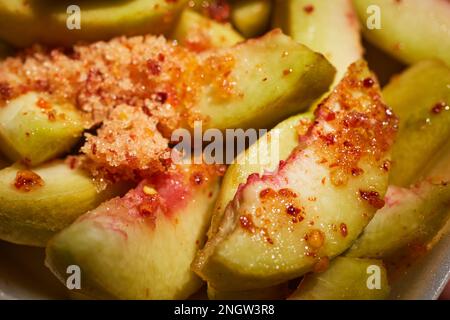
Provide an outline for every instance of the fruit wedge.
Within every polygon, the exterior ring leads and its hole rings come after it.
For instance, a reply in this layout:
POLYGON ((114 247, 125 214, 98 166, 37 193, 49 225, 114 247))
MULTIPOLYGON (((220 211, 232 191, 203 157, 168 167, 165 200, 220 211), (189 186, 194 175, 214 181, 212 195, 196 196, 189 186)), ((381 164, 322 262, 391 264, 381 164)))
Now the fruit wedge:
POLYGON ((266 136, 262 137, 254 144, 237 157, 236 162, 229 166, 223 179, 219 195, 215 205, 211 226, 208 232, 208 238, 210 238, 216 233, 228 203, 232 201, 238 189, 239 185, 244 184, 249 176, 256 173, 261 175, 265 173, 274 171, 278 166, 280 162, 286 160, 294 149, 298 146, 299 140, 299 131, 314 119, 313 114, 309 113, 305 113, 290 118, 282 122, 273 128, 266 136))
POLYGON ((287 283, 285 283, 279 285, 267 288, 263 288, 254 290, 242 291, 219 291, 208 285, 207 291, 208 299, 211 300, 274 300, 285 299, 289 292, 287 283))
POLYGON ((84 127, 82 119, 78 111, 72 106, 68 104, 60 104, 52 102, 46 95, 30 92, 12 100, 5 106, 0 108, 0 149, 11 161, 22 161, 29 165, 36 165, 60 155, 65 152, 69 151, 72 146, 77 143, 81 137, 84 127))
POLYGON ((357 17, 350 0, 337 0, 333 1, 325 0, 275 0, 274 26, 279 27, 287 34, 300 43, 305 45, 313 50, 322 53, 336 67, 337 71, 335 82, 337 84, 345 74, 349 65, 362 57, 363 51, 360 40, 360 27, 357 17))
POLYGON ((231 20, 238 31, 247 38, 251 38, 263 34, 269 27, 270 23, 272 4, 272 0, 236 0, 232 2, 231 11, 231 20))
POLYGON ((420 0, 397 1, 389 0, 352 0, 362 25, 365 38, 372 43, 407 64, 411 64, 424 59, 438 58, 450 65, 450 2, 446 0, 430 0, 426 1, 420 0))
POLYGON ((360 259, 344 257, 338 257, 332 261, 329 267, 325 272, 307 275, 302 281, 299 287, 289 298, 291 300, 380 300, 387 299, 390 292, 390 288, 388 282, 386 269, 380 260, 360 259))
POLYGON ((401 249, 410 244, 419 243, 424 243, 440 229, 449 216, 450 204, 450 184, 447 180, 447 185, 425 182, 411 189, 402 188, 394 186, 390 187, 386 196, 386 206, 378 212, 366 228, 361 236, 352 246, 347 255, 353 257, 384 258, 396 253, 401 249))
POLYGON ((116 36, 145 34, 149 33, 160 34, 169 31, 188 0, 167 1, 163 0, 139 0, 115 2, 97 0, 93 1, 84 1, 78 4, 71 1, 37 1, 27 2, 20 0, 1 0, 0 5, 0 38, 18 47, 25 47, 37 43, 59 46, 63 45, 68 46, 80 41, 89 41, 106 40, 116 36))
POLYGON ((32 169, 16 164, 0 171, 0 239, 15 243, 36 246, 45 246, 50 237, 69 225, 81 215, 97 206, 104 201, 123 192, 123 187, 118 185, 110 187, 99 193, 90 176, 80 169, 71 169, 64 161, 55 161, 32 169))
POLYGON ((349 250, 347 255, 353 257, 384 258, 395 254, 410 244, 424 244, 440 230, 450 216, 450 145, 447 145, 438 162, 429 172, 424 180, 408 189, 394 186, 389 187, 386 197, 386 206, 377 212, 360 237, 349 250))
POLYGON ((433 158, 450 138, 450 91, 449 87, 450 81, 450 68, 438 60, 431 60, 417 63, 402 74, 391 81, 383 90, 383 96, 387 104, 392 108, 399 118, 399 132, 392 153, 392 169, 390 175, 390 184, 402 187, 407 187, 418 179, 425 168, 433 162, 433 158))
POLYGON ((365 63, 361 61, 350 67, 346 77, 316 111, 316 119, 300 138, 298 148, 273 172, 262 175, 253 174, 239 188, 234 198, 227 206, 217 231, 200 252, 193 264, 193 269, 214 288, 224 291, 245 290, 269 287, 303 275, 330 258, 340 254, 350 246, 370 220, 376 210, 382 207, 384 194, 387 188, 388 173, 384 165, 389 158, 389 150, 395 136, 396 116, 382 103, 380 91, 374 75, 369 72, 365 63))
POLYGON ((207 118, 202 127, 223 129, 230 128, 269 128, 288 117, 304 110, 319 96, 327 91, 334 77, 334 69, 324 57, 297 43, 285 35, 279 30, 275 30, 260 38, 247 41, 234 47, 215 50, 211 53, 206 51, 203 57, 206 64, 211 64, 211 55, 228 57, 234 64, 229 79, 231 79, 231 92, 224 94, 222 87, 212 86, 206 86, 199 98, 197 109, 199 113, 207 118))
POLYGON ((171 38, 175 39, 181 44, 193 50, 198 51, 216 47, 226 47, 234 45, 244 40, 244 38, 228 24, 219 23, 207 18, 192 10, 186 9, 183 12, 171 34, 171 38))
POLYGON ((218 191, 218 179, 213 173, 207 174, 209 169, 198 166, 186 166, 177 170, 159 174, 141 184, 122 198, 116 198, 104 203, 94 210, 79 218, 76 222, 53 238, 48 244, 46 264, 64 284, 67 276, 66 270, 69 265, 79 265, 82 274, 81 293, 101 298, 138 299, 185 299, 198 290, 203 283, 189 268, 198 248, 202 246, 210 219, 211 208, 218 191))

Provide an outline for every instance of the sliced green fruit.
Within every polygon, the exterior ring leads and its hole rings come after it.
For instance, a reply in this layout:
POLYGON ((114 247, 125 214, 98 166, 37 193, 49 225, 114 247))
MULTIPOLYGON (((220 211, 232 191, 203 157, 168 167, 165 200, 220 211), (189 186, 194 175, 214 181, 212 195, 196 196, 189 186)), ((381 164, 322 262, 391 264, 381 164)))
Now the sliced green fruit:
POLYGON ((56 161, 35 168, 31 171, 22 166, 17 164, 0 171, 0 239, 15 243, 36 246, 45 246, 50 237, 71 224, 77 217, 94 208, 104 201, 124 191, 120 185, 110 187, 99 193, 91 178, 83 171, 79 169, 72 169, 62 161, 56 161))
POLYGON ((348 252, 347 256, 356 257, 385 258, 397 252, 408 245, 417 242, 422 243, 437 232, 449 216, 450 202, 450 185, 434 184, 426 182, 414 188, 408 189, 392 186, 390 187, 386 196, 387 205, 383 209, 379 210, 375 216, 366 228, 360 238, 356 241, 348 252))
POLYGON ((30 92, 12 100, 5 106, 0 108, 0 149, 11 161, 22 161, 30 165, 36 165, 53 158, 69 150, 81 137, 84 127, 82 119, 78 111, 72 106, 68 104, 59 104, 50 102, 46 96, 38 93, 30 92))
POLYGON ((350 0, 339 0, 335 1, 323 0, 275 0, 274 26, 279 27, 287 34, 300 43, 305 45, 315 51, 322 53, 337 68, 336 84, 343 77, 349 65, 362 57, 363 50, 360 42, 359 23, 350 0))
POLYGON ((301 137, 299 145, 283 163, 273 172, 262 175, 253 174, 239 188, 232 201, 228 203, 217 230, 199 253, 192 268, 215 289, 223 291, 246 290, 269 287, 298 277, 308 272, 325 259, 335 257, 347 249, 359 235, 377 209, 383 206, 383 198, 387 187, 388 173, 382 166, 389 157, 389 149, 394 139, 396 120, 380 100, 380 90, 373 75, 368 71, 365 63, 359 62, 351 66, 348 74, 341 83, 320 106, 316 111, 316 119, 301 137), (351 164, 339 165, 344 158, 350 160, 351 164))
POLYGON ((349 250, 347 255, 354 257, 384 258, 393 255, 410 244, 425 243, 441 229, 450 216, 450 149, 447 145, 438 162, 428 173, 426 178, 421 182, 413 186, 409 189, 390 186, 386 196, 386 206, 377 212, 360 237, 349 250))
POLYGON ((425 59, 438 58, 450 65, 450 2, 446 0, 430 0, 426 1, 418 0, 399 1, 387 0, 353 0, 354 5, 363 26, 363 33, 367 40, 402 61, 409 64, 425 59))
POLYGON ((268 28, 270 24, 270 20, 272 4, 271 0, 236 0, 232 3, 231 12, 231 19, 234 25, 245 37, 250 38, 263 34, 268 28))
POLYGON ((233 80, 232 92, 224 95, 223 87, 206 86, 197 104, 197 111, 208 118, 204 123, 204 127, 221 129, 232 128, 269 128, 287 117, 306 109, 315 99, 328 90, 334 76, 334 69, 324 57, 297 43, 288 37, 282 34, 280 30, 274 30, 263 37, 245 42, 234 47, 215 50, 211 53, 206 52, 204 56, 206 64, 211 56, 227 56, 235 62, 229 77, 233 80))
POLYGON ((298 289, 291 295, 289 299, 294 300, 381 300, 389 298, 390 288, 388 282, 386 269, 380 260, 361 259, 342 257, 338 257, 332 261, 329 267, 325 272, 307 275, 302 281, 298 289), (379 283, 376 281, 379 276, 379 283))
POLYGON ((245 39, 228 24, 219 23, 207 18, 192 10, 188 9, 184 10, 173 31, 170 37, 176 40, 181 44, 193 49, 200 50, 217 47, 226 47, 234 45, 244 40, 245 39))
POLYGON ((263 288, 254 290, 242 291, 219 291, 208 285, 207 292, 208 298, 211 300, 274 300, 285 299, 288 294, 288 288, 287 284, 282 284, 267 288, 263 288))
POLYGON ((89 41, 106 40, 116 36, 145 34, 149 33, 158 34, 168 32, 188 0, 167 1, 163 0, 151 0, 109 1, 84 1, 75 7, 73 1, 66 0, 62 1, 37 1, 27 2, 20 0, 1 0, 0 5, 0 38, 18 47, 25 47, 35 43, 39 43, 51 45, 71 45, 79 41, 89 41), (75 24, 79 20, 79 29, 75 24))
POLYGON ((299 136, 298 129, 302 122, 307 123, 313 120, 313 114, 309 113, 305 113, 290 118, 282 122, 276 126, 265 136, 260 139, 241 154, 237 158, 235 163, 229 166, 223 179, 219 195, 215 205, 212 221, 208 236, 210 238, 216 233, 228 203, 233 200, 234 196, 240 185, 245 183, 250 175, 256 173, 261 175, 265 172, 270 172, 274 171, 282 160, 286 160, 299 143, 299 136))
POLYGON ((64 284, 67 276, 66 270, 69 265, 79 265, 82 273, 81 293, 101 298, 138 299, 185 299, 198 290, 203 283, 189 268, 198 248, 202 245, 210 218, 211 208, 218 192, 218 178, 213 176, 198 180, 203 173, 187 167, 181 171, 162 173, 147 181, 143 181, 140 185, 122 198, 116 198, 104 203, 94 210, 88 213, 53 238, 48 244, 46 264, 64 284), (197 181, 203 181, 200 186, 197 181))
POLYGON ((413 66, 399 76, 394 78, 383 90, 383 96, 387 104, 391 107, 400 119, 398 136, 393 148, 392 157, 393 161, 390 177, 390 184, 403 187, 407 187, 416 180, 427 166, 432 163, 434 157, 447 141, 450 136, 450 91, 449 87, 450 81, 450 68, 440 61, 433 60, 421 62, 413 66))

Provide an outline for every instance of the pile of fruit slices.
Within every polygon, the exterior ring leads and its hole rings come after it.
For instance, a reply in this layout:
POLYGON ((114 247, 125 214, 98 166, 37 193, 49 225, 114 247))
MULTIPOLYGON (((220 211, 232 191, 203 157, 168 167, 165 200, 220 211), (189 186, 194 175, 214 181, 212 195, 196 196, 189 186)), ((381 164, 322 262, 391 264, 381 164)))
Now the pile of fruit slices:
MULTIPOLYGON (((203 169, 188 165, 155 175, 133 187, 118 182, 99 193, 89 174, 58 159, 71 153, 82 137, 84 128, 76 106, 65 104, 52 106, 58 116, 56 120, 41 111, 39 92, 31 92, 10 101, 0 109, 0 149, 5 158, 0 160, 0 238, 15 243, 46 247, 46 265, 65 284, 68 265, 79 265, 82 271, 82 294, 95 298, 146 299, 184 299, 196 293, 206 281, 208 298, 215 299, 380 299, 389 297, 388 267, 415 244, 426 246, 448 220, 450 193, 449 153, 450 119, 449 17, 450 5, 447 1, 325 0, 312 2, 305 0, 267 1, 261 0, 231 1, 231 7, 220 1, 180 1, 138 0, 110 7, 93 4, 83 10, 83 28, 74 32, 65 29, 66 9, 62 4, 36 4, 37 9, 18 1, 0 1, 0 38, 17 47, 26 47, 37 42, 49 45, 71 45, 79 41, 107 40, 116 36, 148 33, 163 34, 199 54, 226 52, 238 61, 232 72, 245 96, 241 99, 217 99, 206 89, 198 102, 198 109, 208 120, 206 128, 273 128, 280 136, 280 152, 264 164, 232 164, 222 179, 218 175, 205 176, 201 183, 191 183, 203 169), (361 59, 363 50, 359 37, 360 27, 368 41, 410 67, 381 90, 375 76, 361 59), (383 14, 382 29, 369 29, 366 25, 368 5, 377 5, 383 14), (371 290, 365 284, 366 269, 376 265, 381 271, 381 290, 371 290), (265 33, 269 27, 282 28, 257 39, 245 40, 265 33), (424 21, 419 33, 408 32, 418 21, 424 21), (300 278, 302 282, 294 292, 289 285, 300 278), (221 22, 228 9, 232 24, 221 22)), ((254 157, 258 150, 251 146, 242 156, 254 157)), ((1 45, 0 54, 11 55, 10 47, 1 45)))

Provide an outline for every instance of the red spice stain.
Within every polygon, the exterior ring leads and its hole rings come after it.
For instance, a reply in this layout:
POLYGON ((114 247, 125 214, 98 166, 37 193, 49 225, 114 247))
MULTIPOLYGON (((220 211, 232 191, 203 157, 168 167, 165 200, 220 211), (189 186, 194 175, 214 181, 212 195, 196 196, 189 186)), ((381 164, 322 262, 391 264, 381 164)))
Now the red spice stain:
POLYGON ((346 237, 348 234, 348 229, 346 224, 345 223, 341 223, 340 226, 340 232, 343 237, 346 237))
POLYGON ((381 209, 384 206, 385 202, 384 200, 380 198, 380 194, 378 192, 374 191, 366 191, 360 190, 359 192, 362 199, 363 199, 368 202, 371 206, 377 209, 381 209))
POLYGON ((383 162, 382 169, 387 172, 390 170, 391 166, 391 161, 387 160, 383 162))
POLYGON ((155 101, 156 101, 163 104, 167 101, 168 97, 168 93, 166 92, 157 92, 155 95, 155 101))
POLYGON ((374 86, 375 82, 372 78, 368 77, 363 80, 363 86, 366 88, 370 88, 374 86))
POLYGON ((270 244, 274 244, 274 242, 272 238, 268 237, 266 237, 265 240, 270 244))
POLYGON ((47 114, 48 120, 52 122, 56 120, 56 115, 54 111, 52 110, 48 111, 47 114))
POLYGON ((227 1, 225 0, 217 0, 211 3, 210 2, 208 9, 208 16, 218 22, 224 23, 228 21, 230 16, 231 8, 227 1))
POLYGON ((442 101, 437 103, 432 107, 431 112, 434 114, 439 114, 443 111, 445 110, 446 111, 450 110, 450 106, 449 106, 444 102, 442 101))
POLYGON ((294 223, 303 221, 304 217, 300 215, 301 213, 301 209, 296 207, 292 205, 289 205, 286 209, 286 213, 289 215, 293 216, 293 221, 294 223))
POLYGON ((12 96, 12 90, 9 84, 5 82, 0 82, 0 101, 2 100, 4 101, 9 100, 12 96))
POLYGON ((335 144, 337 140, 335 135, 331 133, 329 133, 325 135, 321 135, 321 138, 328 146, 331 145, 335 144))
POLYGON ((289 197, 296 198, 297 196, 297 194, 291 190, 287 188, 283 188, 284 189, 280 189, 278 192, 279 195, 286 198, 289 197))
POLYGON ((276 197, 276 191, 270 188, 266 188, 260 192, 260 199, 265 199, 272 198, 276 197))
POLYGON ((239 217, 239 221, 242 228, 246 231, 252 234, 259 233, 266 242, 272 245, 274 242, 272 238, 270 237, 270 233, 266 227, 260 227, 256 226, 251 215, 247 214, 246 214, 239 217))
POLYGON ((313 268, 313 272, 316 273, 320 273, 324 272, 328 269, 330 261, 330 259, 326 256, 322 257, 320 257, 316 263, 313 268))
POLYGON ((352 168, 351 172, 353 176, 358 176, 362 174, 363 174, 364 170, 363 172, 363 169, 359 168, 352 168))
POLYGON ((336 113, 332 111, 327 108, 321 108, 319 112, 320 117, 322 117, 326 122, 332 121, 336 119, 336 113))
POLYGON ((214 47, 211 36, 206 30, 202 29, 193 29, 190 34, 188 34, 187 38, 184 42, 184 46, 191 51, 196 52, 201 52, 210 49, 214 47))
POLYGON ((150 195, 146 201, 138 206, 138 209, 139 213, 142 217, 149 218, 149 217, 155 219, 155 214, 157 210, 160 205, 160 202, 157 195, 150 195))
POLYGON ((205 180, 205 179, 204 175, 200 172, 196 172, 192 174, 190 178, 192 184, 197 185, 197 186, 202 185, 205 180))
POLYGON ((286 76, 292 73, 293 71, 293 70, 289 68, 290 69, 287 69, 283 70, 283 75, 286 76))
POLYGON ((46 110, 51 108, 51 104, 45 99, 43 98, 39 98, 36 103, 37 106, 42 109, 46 109, 46 110))
POLYGON ((307 5, 303 7, 304 12, 308 13, 306 14, 311 14, 314 10, 315 9, 313 5, 307 5))
POLYGON ((94 142, 91 147, 92 154, 95 155, 96 155, 97 151, 97 146, 94 142))
POLYGON ((305 239, 308 245, 313 249, 318 249, 322 247, 324 243, 325 239, 325 236, 323 232, 317 229, 310 231, 305 237, 305 239))
POLYGON ((161 74, 162 69, 160 64, 156 61, 153 59, 148 59, 146 63, 147 65, 147 67, 151 75, 157 76, 161 74))
POLYGON ((30 170, 19 170, 16 174, 16 176, 14 182, 14 187, 20 191, 29 192, 33 190, 43 186, 44 184, 44 180, 36 173, 30 170))
POLYGON ((259 196, 264 206, 259 211, 270 210, 278 212, 283 212, 283 211, 291 217, 293 223, 297 223, 304 220, 304 211, 299 202, 297 193, 288 188, 283 188, 277 191, 270 188, 266 188, 260 192, 259 196))
POLYGON ((74 156, 68 156, 66 161, 70 169, 72 169, 72 170, 76 168, 78 163, 78 158, 74 156))
POLYGON ((255 231, 255 227, 251 216, 249 215, 243 215, 239 217, 239 221, 242 228, 247 231, 251 233, 254 233, 255 231))

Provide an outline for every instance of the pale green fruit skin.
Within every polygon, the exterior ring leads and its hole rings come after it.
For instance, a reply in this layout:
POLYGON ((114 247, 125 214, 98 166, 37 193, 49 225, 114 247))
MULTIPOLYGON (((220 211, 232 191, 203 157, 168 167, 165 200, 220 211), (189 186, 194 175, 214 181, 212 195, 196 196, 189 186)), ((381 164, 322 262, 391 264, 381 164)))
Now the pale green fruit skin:
MULTIPOLYGON (((293 226, 294 231, 289 231, 291 225, 275 214, 267 218, 271 221, 282 220, 276 223, 279 227, 276 234, 271 234, 274 245, 261 241, 256 235, 253 241, 246 231, 237 227, 240 215, 225 213, 217 232, 197 257, 194 263, 194 270, 206 281, 219 290, 245 290, 268 287, 292 279, 299 277, 312 270, 317 261, 314 257, 308 255, 308 246, 304 238, 311 230, 318 230, 323 233, 326 240, 320 250, 320 254, 332 258, 344 252, 356 240, 375 212, 374 208, 358 199, 359 190, 367 190, 369 186, 383 197, 387 186, 388 175, 382 173, 379 168, 372 168, 368 165, 360 165, 365 173, 363 177, 356 178, 347 183, 346 188, 336 188, 329 182, 323 188, 319 185, 322 178, 328 175, 327 171, 316 164, 320 159, 314 158, 312 154, 308 154, 311 162, 305 163, 306 170, 312 174, 302 176, 303 187, 300 202, 304 204, 305 211, 309 212, 314 222, 313 227, 306 222, 293 226), (345 237, 341 235, 338 227, 344 223, 348 231, 345 237), (313 195, 317 197, 317 201, 308 203, 307 197, 313 195), (318 184, 310 183, 317 180, 318 184), (331 226, 338 226, 336 230, 331 226)), ((256 197, 262 189, 250 190, 256 197)))
POLYGON ((384 0, 352 0, 361 21, 365 38, 372 43, 405 63, 410 64, 417 62, 424 59, 438 58, 450 65, 450 3, 445 0, 429 0, 425 1, 419 0, 398 1, 384 0), (380 13, 381 28, 369 30, 367 26, 367 21, 372 19, 373 12, 367 13, 369 6, 378 6, 380 13))
POLYGON ((444 186, 439 184, 435 185, 425 182, 412 190, 391 186, 386 197, 388 204, 383 209, 379 210, 362 234, 349 250, 346 256, 355 257, 380 258, 386 258, 396 253, 415 241, 424 242, 434 235, 442 226, 449 217, 450 201, 450 184, 444 186), (388 206, 391 201, 393 206, 388 206))
MULTIPOLYGON (((260 38, 247 41, 234 47, 215 50, 214 55, 230 55, 234 57, 235 64, 229 77, 235 82, 236 92, 226 97, 216 91, 222 89, 206 86, 200 96, 196 108, 201 115, 206 117, 203 127, 220 129, 233 128, 270 128, 286 118, 308 108, 310 104, 322 94, 327 91, 333 79, 335 70, 324 57, 293 41, 278 30, 275 30, 260 38)), ((204 58, 208 57, 207 51, 204 58)))
POLYGON ((100 1, 86 1, 79 5, 81 13, 81 20, 80 29, 69 29, 66 24, 69 16, 67 12, 68 6, 75 4, 70 1, 49 1, 41 2, 33 1, 32 5, 19 0, 5 0, 0 2, 0 37, 15 46, 24 47, 37 43, 52 45, 71 45, 79 41, 89 41, 106 40, 116 36, 145 34, 149 33, 158 34, 167 32, 175 22, 179 14, 186 4, 188 0, 180 0, 173 2, 162 0, 141 0, 116 2, 100 1))
POLYGON ((338 257, 331 262, 329 267, 325 272, 307 275, 302 281, 299 287, 289 298, 291 300, 383 300, 389 298, 390 289, 387 277, 387 272, 381 260, 361 259, 342 257, 338 257), (371 267, 379 268, 380 272, 380 289, 368 289, 369 278, 372 274, 371 267))
POLYGON ((26 169, 22 166, 17 164, 0 171, 0 239, 19 244, 35 246, 45 246, 48 240, 55 234, 72 223, 76 218, 97 206, 104 201, 124 191, 120 186, 110 187, 99 193, 91 178, 84 171, 77 169, 70 169, 68 165, 62 161, 55 161, 35 168, 31 170, 36 173, 43 179, 44 185, 28 192, 18 190, 14 186, 17 171, 26 169))
POLYGON ((171 34, 171 38, 176 40, 183 45, 189 44, 194 45, 198 42, 201 47, 203 41, 207 41, 207 45, 211 47, 227 47, 232 46, 244 40, 244 38, 228 24, 224 24, 213 21, 190 9, 184 10, 179 19, 171 34))
POLYGON ((14 99, 7 103, 7 105, 0 108, 0 151, 12 161, 23 161, 30 165, 36 165, 56 157, 68 151, 80 139, 84 129, 84 125, 80 114, 73 106, 51 103, 51 109, 55 115, 55 120, 50 120, 46 110, 44 110, 37 105, 40 98, 45 96, 34 92, 30 92, 14 99))
POLYGON ((285 299, 288 294, 288 287, 286 283, 271 287, 245 291, 219 291, 210 286, 207 287, 207 294, 209 300, 276 300, 285 299))
POLYGON ((399 118, 399 131, 392 152, 392 167, 390 175, 390 184, 403 187, 407 187, 418 179, 426 167, 433 163, 433 158, 444 145, 450 136, 450 110, 442 110, 437 114, 432 110, 435 105, 441 102, 450 107, 450 91, 448 87, 450 83, 450 69, 442 62, 435 60, 430 60, 417 63, 402 74, 394 78, 383 90, 383 96, 386 102, 394 111, 399 118))
POLYGON ((231 20, 236 28, 246 37, 251 38, 262 34, 269 28, 272 5, 271 0, 237 0, 232 3, 231 10, 231 20))
POLYGON ((362 234, 349 250, 346 255, 353 257, 382 258, 387 258, 396 254, 412 243, 427 243, 443 226, 448 220, 450 216, 450 144, 448 144, 438 157, 440 159, 427 171, 425 179, 408 189, 390 186, 386 198, 386 206, 377 212, 362 234))
MULTIPOLYGON (((211 236, 205 246, 199 253, 193 264, 193 269, 214 288, 223 291, 246 290, 269 287, 299 277, 313 269, 319 258, 310 255, 310 250, 305 238, 311 231, 319 231, 325 236, 317 255, 332 258, 347 250, 369 222, 377 209, 359 197, 360 190, 373 190, 383 197, 387 188, 388 174, 381 164, 390 158, 388 152, 376 161, 365 159, 361 160, 358 165, 364 173, 347 181, 344 187, 330 182, 330 168, 320 165, 320 159, 313 149, 305 148, 289 169, 292 185, 284 186, 285 177, 273 178, 282 185, 272 188, 288 188, 297 193, 297 198, 305 213, 305 219, 299 223, 292 222, 291 218, 279 213, 275 210, 265 210, 260 218, 254 211, 261 207, 260 192, 271 187, 271 179, 267 183, 261 180, 245 185, 240 194, 229 203, 221 220, 214 226, 215 232, 210 232, 211 236), (271 242, 265 241, 259 232, 250 233, 240 225, 240 217, 247 212, 252 214, 253 219, 269 221, 271 242), (344 224, 346 230, 343 235, 340 228, 344 224)), ((356 75, 358 79, 365 79, 372 75, 366 68, 356 75)), ((333 94, 339 95, 341 91, 335 90, 333 94)))
POLYGON ((323 54, 337 69, 337 73, 334 84, 338 83, 345 73, 349 65, 362 57, 363 51, 360 38, 360 26, 355 12, 352 5, 351 0, 317 0, 313 1, 305 0, 276 0, 273 21, 273 25, 282 29, 286 34, 290 35, 293 39, 315 51, 323 54), (313 8, 311 12, 305 9, 310 6, 313 8))
MULTIPOLYGON (((211 226, 208 232, 208 238, 211 238, 216 233, 219 226, 227 205, 233 198, 240 184, 245 183, 249 175, 256 173, 262 174, 266 171, 270 172, 276 169, 279 164, 280 160, 286 160, 292 151, 298 144, 298 136, 297 127, 301 121, 311 121, 314 115, 306 113, 294 116, 282 122, 273 128, 268 134, 272 138, 265 137, 260 139, 257 144, 251 146, 236 158, 236 163, 229 166, 225 175, 222 181, 220 192, 214 208, 212 219, 211 226), (269 149, 273 146, 269 142, 273 139, 279 139, 279 146, 275 149, 269 149)), ((286 284, 282 284, 271 287, 253 290, 243 291, 222 291, 214 289, 212 286, 208 286, 207 292, 209 300, 261 300, 280 299, 286 297, 287 293, 287 289, 286 284)))
POLYGON ((189 201, 188 205, 176 212, 170 217, 161 214, 155 217, 154 229, 146 222, 136 217, 129 218, 122 208, 118 209, 114 202, 120 199, 114 199, 103 204, 95 210, 82 217, 51 240, 46 250, 46 264, 59 279, 65 284, 67 276, 66 269, 69 265, 79 265, 82 273, 81 293, 99 298, 136 299, 186 299, 202 286, 202 282, 190 269, 190 265, 199 247, 203 244, 210 217, 211 209, 217 194, 219 185, 216 179, 207 187, 197 191, 189 201), (113 227, 119 225, 120 233, 113 227))
POLYGON ((298 144, 298 135, 297 128, 301 120, 308 121, 313 119, 313 115, 309 113, 305 113, 290 118, 282 122, 269 131, 268 136, 259 139, 257 143, 251 146, 236 158, 235 163, 229 166, 223 179, 219 195, 214 208, 211 226, 208 232, 209 239, 216 233, 228 203, 233 199, 240 184, 245 183, 249 175, 256 173, 263 174, 265 171, 270 172, 275 170, 278 166, 281 160, 286 160, 292 151, 298 144), (279 146, 274 148, 273 144, 268 141, 273 138, 279 140, 279 146))

